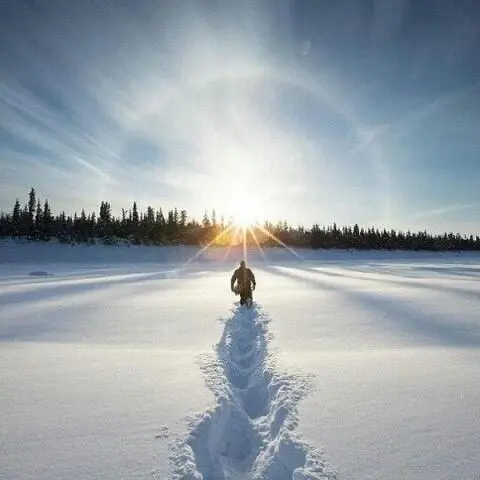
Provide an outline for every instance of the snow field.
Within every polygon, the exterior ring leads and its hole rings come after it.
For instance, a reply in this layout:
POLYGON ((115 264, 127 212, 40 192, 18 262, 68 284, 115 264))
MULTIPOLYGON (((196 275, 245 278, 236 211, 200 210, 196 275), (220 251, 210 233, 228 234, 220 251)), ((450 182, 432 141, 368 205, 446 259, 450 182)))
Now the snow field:
POLYGON ((141 479, 266 480, 336 478, 340 480, 428 480, 475 479, 480 472, 479 436, 480 428, 480 258, 472 254, 422 254, 399 252, 302 252, 303 262, 279 250, 266 251, 266 262, 260 254, 248 254, 258 282, 253 310, 229 309, 235 299, 229 291, 229 279, 237 261, 223 261, 226 252, 217 250, 190 263, 191 249, 168 249, 11 245, 0 245, 0 479, 141 479))

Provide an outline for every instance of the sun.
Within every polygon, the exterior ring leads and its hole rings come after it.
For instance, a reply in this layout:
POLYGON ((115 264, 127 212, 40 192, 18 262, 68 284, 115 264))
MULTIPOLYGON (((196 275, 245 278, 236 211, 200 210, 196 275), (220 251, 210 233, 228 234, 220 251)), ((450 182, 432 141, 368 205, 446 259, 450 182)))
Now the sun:
POLYGON ((212 198, 212 203, 218 205, 217 210, 225 219, 227 224, 240 231, 250 229, 265 221, 269 212, 269 199, 265 194, 265 188, 254 179, 241 177, 237 178, 225 177, 229 180, 220 181, 212 190, 216 193, 212 198))
POLYGON ((237 217, 235 221, 238 225, 244 228, 250 226, 253 222, 253 218, 249 215, 243 212, 236 216, 237 217))
POLYGON ((228 194, 223 197, 223 204, 224 210, 234 227, 241 229, 245 229, 253 226, 262 219, 262 215, 264 211, 264 203, 256 190, 249 184, 232 185, 228 194))
POLYGON ((231 209, 232 213, 232 217, 234 225, 243 229, 247 228, 254 225, 257 221, 258 217, 258 211, 252 201, 246 199, 240 198, 237 203, 233 204, 231 209))

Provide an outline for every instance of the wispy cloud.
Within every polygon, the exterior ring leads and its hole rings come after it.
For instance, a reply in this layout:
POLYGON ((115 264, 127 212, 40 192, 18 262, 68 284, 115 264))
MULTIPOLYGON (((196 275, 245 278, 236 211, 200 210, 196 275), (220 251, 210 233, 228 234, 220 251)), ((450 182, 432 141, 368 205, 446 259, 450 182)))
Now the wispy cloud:
MULTIPOLYGON (((408 115, 398 118, 382 114, 382 104, 378 100, 379 123, 368 121, 359 101, 365 84, 318 57, 319 40, 315 31, 301 32, 290 1, 221 2, 215 10, 208 9, 208 2, 110 2, 98 5, 87 2, 52 2, 19 4, 7 10, 16 12, 0 33, 0 40, 5 47, 5 67, 9 74, 0 85, 0 161, 9 181, 24 187, 42 179, 39 188, 67 208, 79 206, 82 196, 88 209, 109 197, 120 207, 135 199, 142 205, 183 206, 196 215, 205 208, 224 209, 227 216, 242 185, 267 216, 305 222, 371 218, 376 215, 392 220, 397 183, 391 168, 399 156, 398 140, 474 92, 460 87, 433 100, 421 97, 408 115)), ((372 25, 364 33, 370 46, 372 37, 392 41, 408 18, 408 0, 377 1, 372 25)), ((355 40, 366 20, 359 6, 345 14, 344 2, 332 17, 341 22, 345 15, 354 23, 341 26, 355 40)), ((324 39, 326 43, 338 38, 333 24, 324 39)), ((0 206, 12 199, 1 189, 0 206)))
POLYGON ((388 140, 400 140, 408 134, 417 129, 421 125, 429 125, 430 120, 443 119, 448 118, 452 113, 451 109, 457 103, 476 95, 480 92, 480 83, 475 84, 445 93, 417 108, 400 118, 394 119, 390 122, 372 126, 359 128, 357 138, 357 142, 353 150, 355 152, 361 151, 367 149, 376 143, 388 140), (443 115, 446 111, 449 115, 443 115))
POLYGON ((0 108, 0 126, 18 141, 19 140, 29 149, 35 148, 47 155, 57 159, 60 169, 68 162, 79 164, 104 179, 113 180, 102 168, 101 164, 106 161, 99 156, 96 146, 86 132, 79 129, 77 125, 69 123, 61 114, 56 112, 43 103, 39 98, 18 84, 4 83, 0 87, 0 94, 2 101, 0 108))

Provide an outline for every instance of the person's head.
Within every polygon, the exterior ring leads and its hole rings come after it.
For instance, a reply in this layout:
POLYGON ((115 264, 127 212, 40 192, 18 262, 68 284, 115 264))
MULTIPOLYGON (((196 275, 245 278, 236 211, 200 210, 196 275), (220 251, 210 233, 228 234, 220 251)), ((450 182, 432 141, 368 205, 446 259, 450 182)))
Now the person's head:
POLYGON ((243 259, 241 262, 240 260, 240 268, 244 268, 246 267, 246 263, 243 259))

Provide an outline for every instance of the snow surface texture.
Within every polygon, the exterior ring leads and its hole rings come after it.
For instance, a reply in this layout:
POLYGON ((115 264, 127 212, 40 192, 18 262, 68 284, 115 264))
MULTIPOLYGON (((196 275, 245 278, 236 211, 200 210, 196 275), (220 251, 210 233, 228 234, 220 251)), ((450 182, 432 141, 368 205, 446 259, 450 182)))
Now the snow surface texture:
POLYGON ((213 479, 333 478, 329 465, 335 468, 338 480, 475 480, 480 472, 480 256, 464 253, 300 251, 301 259, 279 249, 266 249, 265 256, 249 251, 249 262, 257 278, 255 310, 227 312, 236 299, 230 292, 229 278, 242 251, 231 251, 233 260, 223 261, 226 251, 218 248, 192 260, 197 250, 185 247, 171 248, 72 246, 52 244, 17 244, 6 242, 0 248, 0 479, 99 480, 193 478, 213 479), (45 272, 49 275, 32 276, 29 272, 45 272))
POLYGON ((216 404, 193 427, 187 439, 173 456, 176 471, 174 478, 189 480, 215 480, 249 478, 259 480, 282 480, 331 479, 336 478, 331 468, 327 468, 321 459, 320 453, 298 438, 293 432, 297 424, 296 403, 306 394, 306 383, 300 379, 278 373, 268 354, 268 319, 255 304, 252 308, 238 306, 231 317, 226 320, 223 335, 216 349, 216 357, 211 360, 206 356, 203 366, 207 383, 215 394, 216 404))

